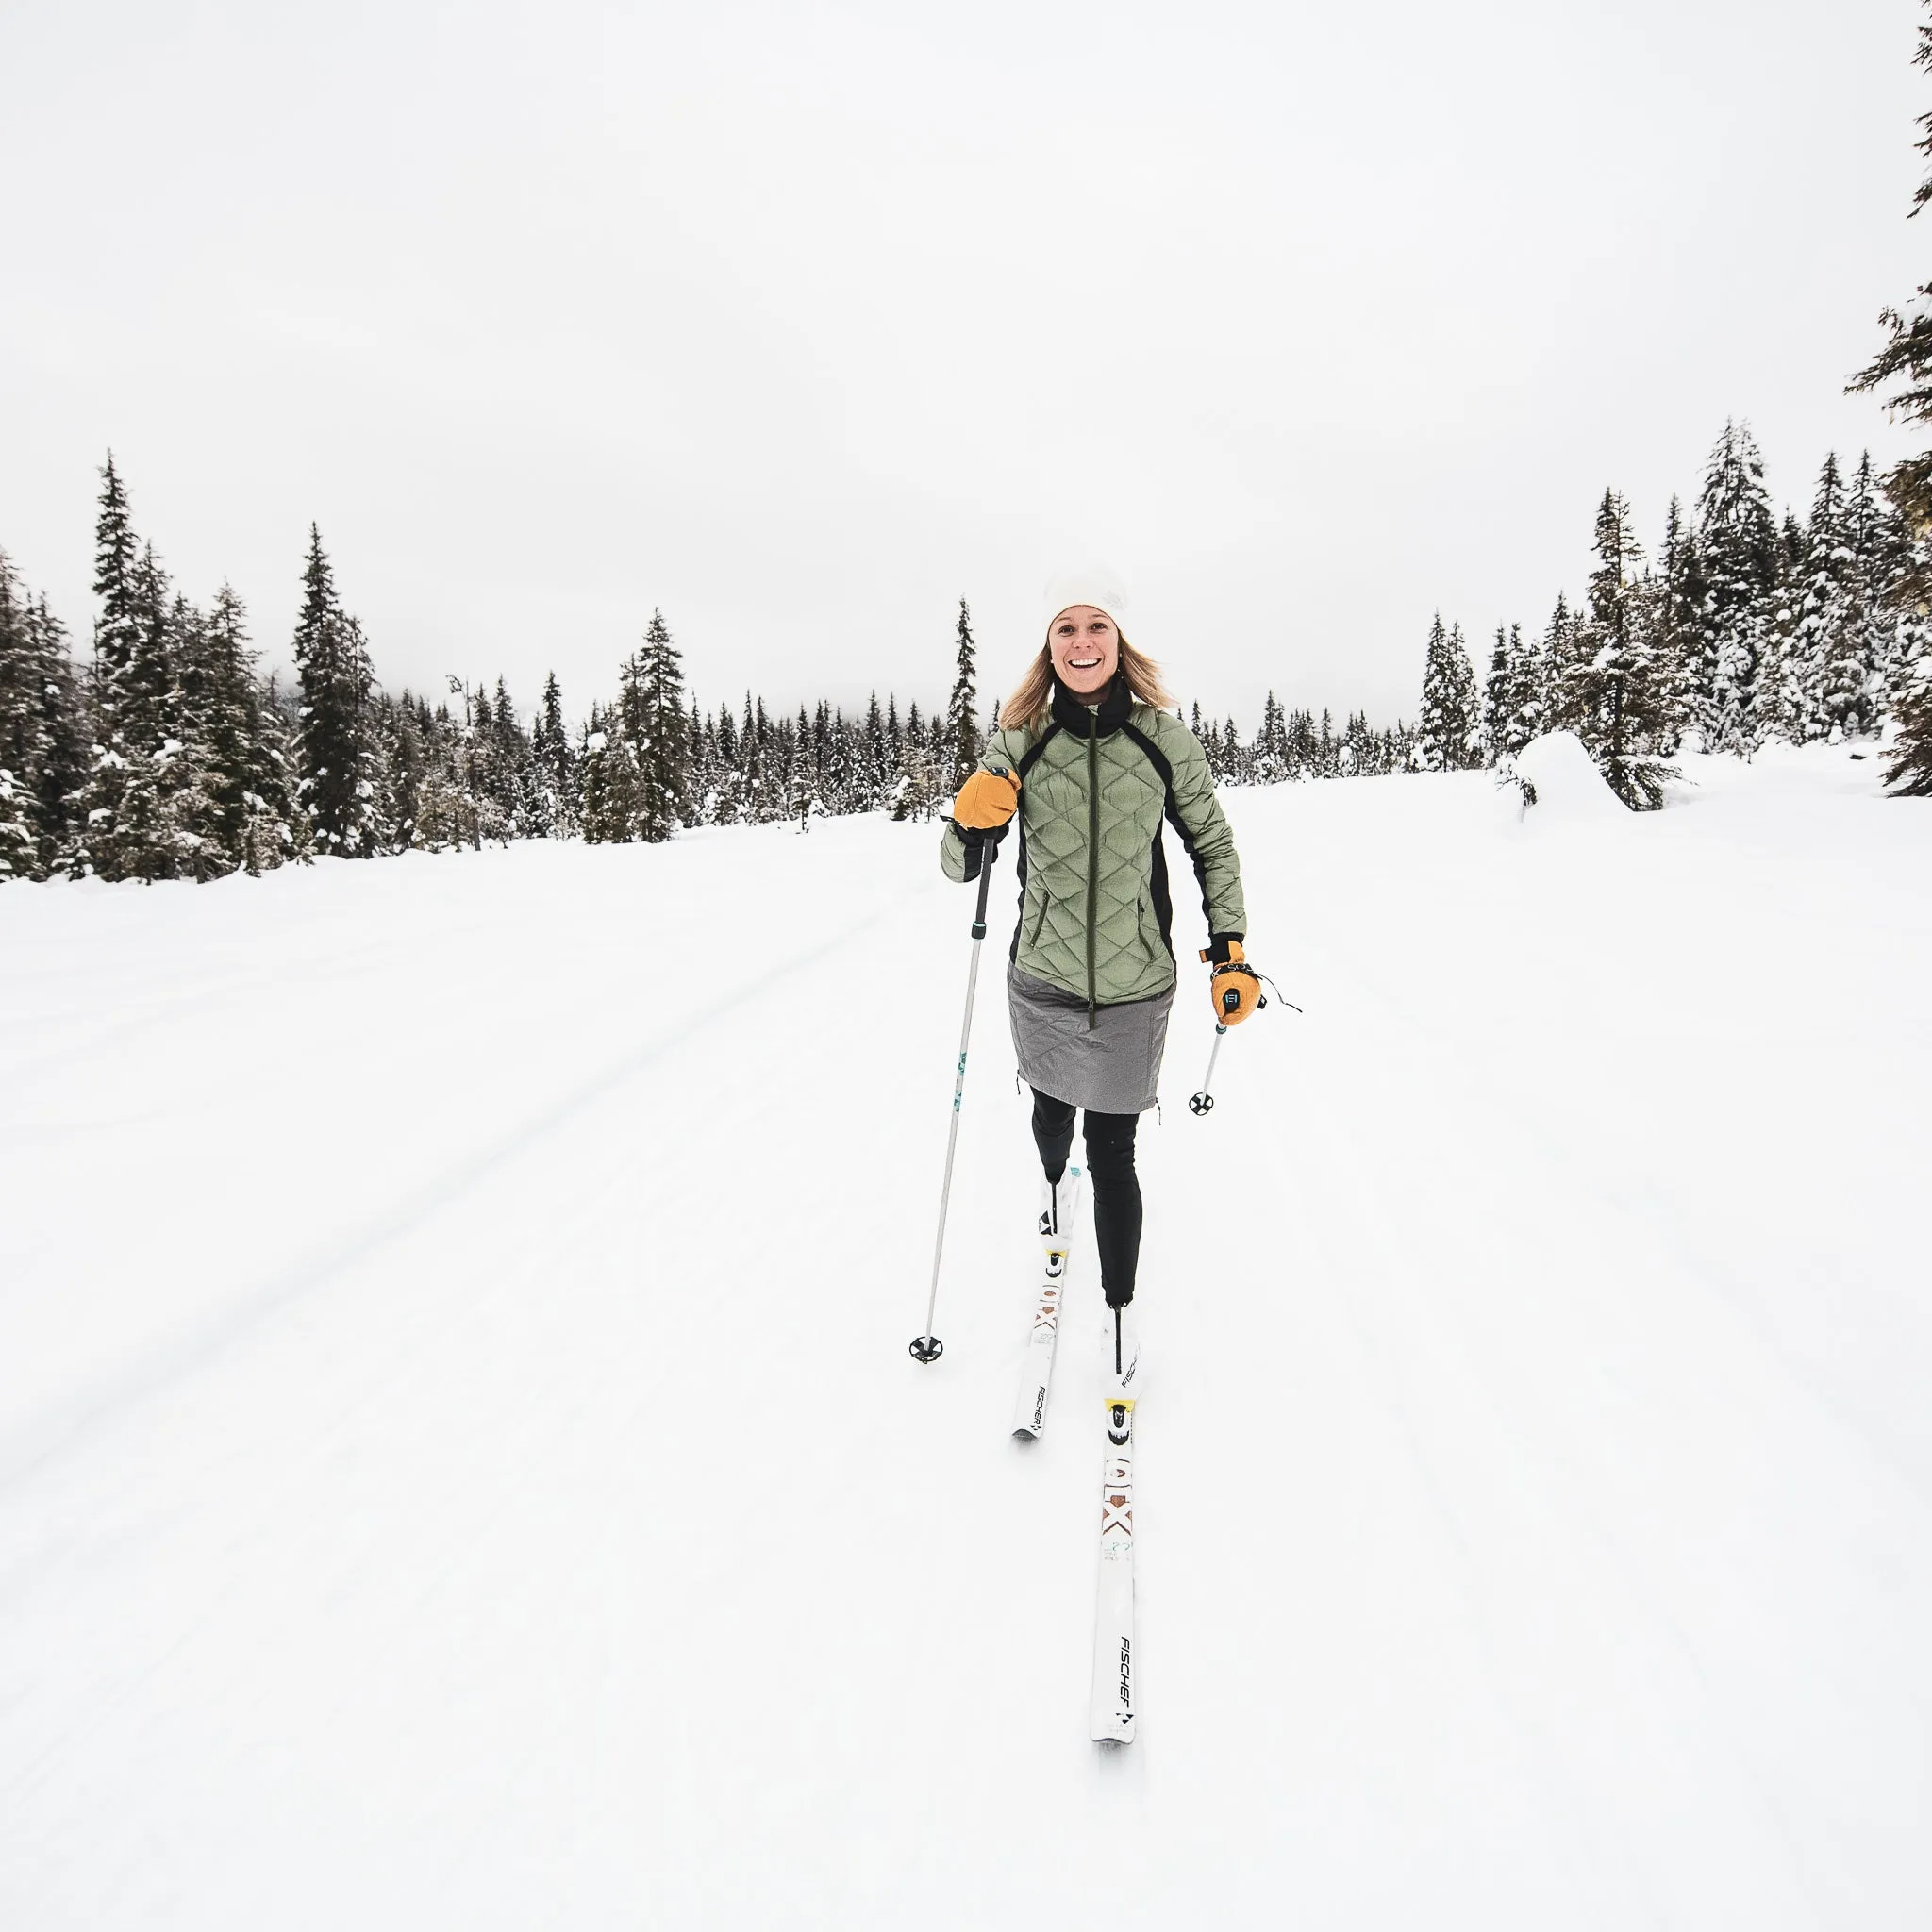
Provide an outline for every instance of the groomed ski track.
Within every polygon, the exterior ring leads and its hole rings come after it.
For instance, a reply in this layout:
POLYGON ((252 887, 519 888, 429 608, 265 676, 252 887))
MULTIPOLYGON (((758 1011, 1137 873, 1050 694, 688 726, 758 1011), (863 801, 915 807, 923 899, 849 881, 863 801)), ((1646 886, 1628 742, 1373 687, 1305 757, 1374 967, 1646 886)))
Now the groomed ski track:
POLYGON ((1693 768, 1704 786, 1657 818, 1507 817, 1487 774, 1233 792, 1258 963, 1307 1014, 1268 1011, 1225 1042, 1208 1120, 1186 1112, 1212 1036, 1198 968, 1185 967, 1157 1124, 1144 1126, 1143 1384, 1136 1423, 1139 1740, 1105 1753, 1085 1738, 1102 1434, 1091 1236, 1074 1251, 1044 1438, 1009 1436, 1013 1381, 1039 1280, 1032 1164, 1000 996, 1012 875, 995 885, 938 1321, 944 1360, 916 1366, 972 908, 937 875, 933 828, 875 821, 696 834, 659 849, 522 848, 177 888, 0 891, 0 1924, 22 1928, 1192 1925, 1914 1929, 1931 1922, 1932 1313, 1923 1274, 1932 810, 1874 798, 1871 765, 1824 752, 1693 768))

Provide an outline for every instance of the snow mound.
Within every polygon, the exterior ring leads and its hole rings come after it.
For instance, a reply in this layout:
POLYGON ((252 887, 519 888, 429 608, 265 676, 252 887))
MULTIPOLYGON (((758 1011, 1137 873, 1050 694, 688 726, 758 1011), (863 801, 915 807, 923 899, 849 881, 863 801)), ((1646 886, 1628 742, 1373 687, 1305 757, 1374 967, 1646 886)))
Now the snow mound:
POLYGON ((1544 734, 1530 742, 1513 760, 1513 774, 1521 785, 1525 816, 1533 805, 1538 821, 1604 819, 1627 816, 1627 808, 1621 803, 1574 732, 1558 731, 1544 734))

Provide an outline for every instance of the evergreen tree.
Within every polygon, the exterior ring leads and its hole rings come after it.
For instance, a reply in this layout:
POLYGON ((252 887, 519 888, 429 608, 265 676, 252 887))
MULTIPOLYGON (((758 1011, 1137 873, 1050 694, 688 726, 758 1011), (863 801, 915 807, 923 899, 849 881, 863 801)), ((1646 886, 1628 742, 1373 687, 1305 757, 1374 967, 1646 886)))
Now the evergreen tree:
POLYGON ((307 819, 299 805, 299 776, 295 746, 300 708, 273 675, 265 685, 258 684, 253 691, 252 758, 242 854, 242 868, 253 874, 289 861, 306 862, 309 855, 307 819))
POLYGON ((1685 731, 1704 719, 1708 693, 1715 688, 1715 663, 1706 612, 1708 591, 1694 534, 1685 521, 1679 498, 1674 494, 1668 508, 1654 604, 1654 645, 1665 696, 1659 750, 1674 752, 1685 731))
POLYGON ((857 808, 861 813, 876 810, 884 804, 890 774, 884 719, 874 690, 870 696, 861 740, 861 755, 857 808))
POLYGON ((166 653, 166 580, 151 547, 138 548, 125 492, 108 453, 96 531, 95 593, 101 604, 95 625, 91 700, 92 736, 90 767, 82 793, 80 832, 72 861, 75 872, 112 879, 176 877, 182 857, 175 836, 172 761, 181 746, 174 734, 173 678, 166 653))
POLYGON ((955 793, 976 767, 984 745, 975 715, 977 705, 975 654, 967 602, 961 597, 957 630, 956 675, 945 716, 946 732, 951 745, 951 789, 955 793))
POLYGON ((1751 741, 1757 674, 1772 627, 1778 576, 1778 536, 1764 482, 1763 461, 1746 424, 1728 422, 1710 457, 1699 503, 1698 544, 1707 582, 1705 655, 1710 664, 1710 685, 1703 694, 1702 720, 1709 750, 1747 750, 1751 741))
POLYGON ((423 788, 430 760, 424 715, 412 695, 405 690, 400 701, 381 693, 375 703, 372 728, 384 778, 379 816, 385 831, 385 850, 403 853, 418 843, 423 788))
POLYGON ((741 753, 744 767, 748 819, 757 824, 770 823, 784 815, 785 802, 782 762, 761 695, 754 702, 747 692, 746 709, 740 735, 741 753))
POLYGON ((689 751, 684 712, 681 659, 660 610, 655 609, 644 638, 642 688, 644 736, 638 745, 641 783, 639 837, 650 843, 670 838, 689 813, 689 751))
POLYGON ((684 791, 685 808, 683 824, 692 827, 710 822, 711 798, 715 781, 716 762, 715 736, 700 708, 695 694, 691 694, 684 727, 687 759, 684 791))
POLYGON ((909 705, 898 756, 897 769, 890 806, 893 819, 930 819, 948 801, 942 793, 940 768, 932 754, 929 730, 916 703, 909 705))
POLYGON ((1484 693, 1481 734, 1484 763, 1492 765, 1510 751, 1511 727, 1518 707, 1516 668, 1512 660, 1505 625, 1498 624, 1484 693))
POLYGON ((1470 768, 1479 762, 1479 712, 1474 674, 1457 626, 1446 632, 1439 612, 1433 621, 1426 650, 1417 749, 1424 770, 1451 771, 1470 768))
POLYGON ((1244 757, 1234 720, 1230 717, 1224 723, 1222 750, 1222 764, 1229 783, 1252 783, 1252 761, 1244 757))
POLYGON ((30 600, 5 551, 0 551, 0 877, 44 879, 66 861, 73 802, 86 775, 86 742, 78 691, 66 648, 64 631, 42 599, 30 600))
POLYGON ((1627 503, 1614 490, 1607 490, 1597 513, 1594 537, 1597 564, 1590 578, 1588 613, 1577 630, 1579 643, 1567 667, 1563 709, 1618 796, 1634 810, 1655 810, 1662 802, 1663 780, 1669 774, 1655 754, 1655 744, 1665 729, 1669 708, 1667 681, 1659 675, 1642 601, 1635 592, 1633 577, 1641 558, 1627 503))
MULTIPOLYGON (((1901 568, 1908 564, 1910 548, 1901 517, 1884 497, 1868 451, 1863 454, 1846 491, 1843 525, 1845 544, 1850 556, 1846 570, 1846 656, 1858 666, 1862 683, 1853 723, 1844 727, 1861 734, 1876 733, 1886 710, 1893 660, 1906 627, 1889 591, 1901 568)), ((1848 688, 1853 678, 1848 665, 1845 681, 1848 688)))
MULTIPOLYGON (((1521 751, 1539 731, 1542 700, 1540 654, 1534 642, 1525 642, 1520 624, 1511 624, 1503 648, 1507 669, 1505 713, 1501 723, 1500 754, 1509 758, 1521 751)), ((1358 770, 1373 735, 1364 715, 1357 738, 1358 770)))
POLYGON ((1776 735, 1796 744, 1841 729, 1855 713, 1864 680, 1862 667, 1854 667, 1849 692, 1836 690, 1844 677, 1852 591, 1844 490, 1836 453, 1828 453, 1822 468, 1798 573, 1795 619, 1767 660, 1767 675, 1761 676, 1758 710, 1762 736, 1776 735))
POLYGON ((204 840, 201 877, 245 868, 255 873, 279 862, 288 846, 285 776, 266 762, 260 742, 262 696, 247 630, 245 607, 231 586, 224 583, 206 617, 176 600, 178 682, 183 737, 192 750, 204 840))
POLYGON ((561 838, 575 836, 580 829, 575 777, 575 758, 563 718, 559 685, 553 670, 546 679, 533 733, 533 756, 536 782, 536 822, 540 837, 561 838))
POLYGON ((1283 783, 1290 776, 1291 758, 1288 724, 1282 708, 1272 689, 1265 695, 1261 722, 1251 752, 1249 773, 1251 782, 1260 785, 1283 783))
POLYGON ((737 824, 743 814, 746 792, 745 777, 741 766, 738 733, 728 706, 721 705, 711 735, 715 780, 712 795, 711 822, 720 824, 737 824))
POLYGON ((371 724, 374 675, 359 623, 342 609, 317 527, 314 524, 303 577, 304 598, 292 646, 302 701, 296 748, 300 773, 299 798, 315 851, 338 857, 366 858, 378 848, 378 826, 371 724))
POLYGON ((643 784, 638 747, 645 708, 646 673, 639 654, 633 653, 621 669, 618 703, 607 712, 594 706, 580 755, 584 791, 583 814, 585 841, 593 843, 631 843, 641 838, 643 823, 643 784))

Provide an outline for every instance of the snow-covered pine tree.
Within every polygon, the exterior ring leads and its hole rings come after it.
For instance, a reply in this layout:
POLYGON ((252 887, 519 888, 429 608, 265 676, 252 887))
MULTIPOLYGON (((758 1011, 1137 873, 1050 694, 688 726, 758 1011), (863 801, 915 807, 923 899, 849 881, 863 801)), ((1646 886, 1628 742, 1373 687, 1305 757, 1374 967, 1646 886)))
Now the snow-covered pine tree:
POLYGON ((8 556, 0 549, 0 879, 45 877, 40 859, 42 830, 34 777, 42 758, 34 686, 36 669, 29 649, 27 626, 28 601, 8 556))
MULTIPOLYGON (((813 821, 825 816, 825 806, 819 790, 815 742, 811 716, 802 702, 791 733, 792 750, 788 783, 789 815, 794 820, 801 834, 808 834, 813 821)), ((896 808, 896 794, 894 816, 904 816, 896 808)))
POLYGON ((97 520, 94 591, 101 603, 94 628, 94 656, 89 694, 92 734, 89 772, 81 793, 81 824, 72 860, 73 871, 111 879, 175 877, 180 868, 170 811, 173 775, 168 769, 175 740, 172 670, 166 659, 165 578, 151 549, 138 547, 126 496, 109 451, 97 520))
POLYGON ((317 525, 313 525, 303 577, 304 600, 293 641, 293 654, 300 689, 301 717, 296 747, 300 774, 299 796, 315 853, 346 858, 371 857, 378 846, 376 781, 371 729, 374 675, 360 625, 341 608, 317 525))
POLYGON ((890 775, 883 713, 874 690, 871 692, 861 737, 859 779, 856 804, 858 810, 868 812, 880 808, 884 803, 890 775))
POLYGON ((0 761, 0 880, 42 877, 36 867, 36 836, 31 791, 9 765, 0 761))
MULTIPOLYGON (((1502 756, 1512 757, 1525 745, 1534 732, 1527 729, 1527 715, 1534 697, 1537 670, 1535 645, 1525 642, 1520 624, 1511 623, 1502 648, 1507 667, 1505 695, 1506 707, 1500 724, 1502 756)), ((1357 769, 1362 771, 1373 733, 1363 713, 1357 746, 1357 769)))
POLYGON ((1224 724, 1221 755, 1222 781, 1231 784, 1244 784, 1253 782, 1252 760, 1244 753, 1234 720, 1231 716, 1224 724))
POLYGON ((1700 716, 1709 750, 1749 750, 1757 674, 1774 619, 1778 575, 1778 535, 1764 481, 1764 463, 1746 423, 1728 420, 1708 462, 1699 502, 1698 542, 1707 586, 1705 615, 1712 679, 1700 716))
POLYGON ((6 553, 0 551, 0 772, 7 801, 0 805, 0 877, 45 879, 66 862, 74 802, 87 774, 87 743, 79 692, 61 625, 47 608, 45 596, 31 600, 6 553))
POLYGON ((955 679, 949 698, 944 723, 951 749, 951 789, 955 793, 975 768, 984 746, 977 720, 976 657, 967 601, 961 597, 958 621, 955 679))
POLYGON ((681 657, 660 610, 655 608, 644 637, 642 658, 645 738, 639 747, 641 786, 639 837, 648 843, 667 840, 686 820, 690 810, 690 758, 683 703, 684 688, 681 657))
POLYGON ((1512 660, 1506 625, 1497 624, 1490 666, 1484 691, 1481 735, 1483 761, 1491 766, 1510 752, 1510 726, 1516 708, 1516 668, 1512 660))
POLYGON ((1683 514, 1680 499, 1673 494, 1668 509, 1652 608, 1654 650, 1663 697, 1658 750, 1674 754, 1686 732, 1705 718, 1707 695, 1715 687, 1715 657, 1706 609, 1708 593, 1695 535, 1683 514))
POLYGON ((384 850, 402 853, 416 844, 422 789, 428 755, 416 699, 406 690, 398 700, 384 692, 378 693, 372 709, 371 728, 383 777, 378 817, 385 829, 384 850))
POLYGON ((789 732, 783 720, 773 721, 760 695, 755 703, 754 726, 759 751, 759 781, 758 823, 774 823, 786 817, 790 770, 789 732))
POLYGON ((255 874, 288 861, 307 862, 310 855, 308 822, 298 804, 299 774, 295 744, 300 708, 293 694, 282 687, 278 675, 254 686, 257 702, 254 722, 255 762, 250 775, 251 799, 242 869, 255 874))
POLYGON ((1847 499, 1836 452, 1825 457, 1814 494, 1803 555, 1797 572, 1796 614, 1781 652, 1774 652, 1766 666, 1776 665, 1777 677, 1761 676, 1758 711, 1762 735, 1777 735, 1794 743, 1856 728, 1855 717, 1866 676, 1862 666, 1846 666, 1854 589, 1852 577, 1853 556, 1847 541, 1847 499))
POLYGON ((744 824, 765 823, 769 817, 768 774, 765 755, 766 747, 759 722, 761 700, 755 706, 752 694, 747 689, 737 729, 738 766, 741 793, 740 818, 744 824))
POLYGON ((751 692, 747 689, 738 731, 739 763, 742 791, 741 819, 747 824, 768 823, 773 814, 767 755, 768 747, 761 697, 755 703, 751 692))
POLYGON ((1910 546, 1901 516, 1884 495, 1867 450, 1847 483, 1844 507, 1844 541, 1850 555, 1846 578, 1847 655, 1862 667, 1863 686, 1856 710, 1856 731, 1860 735, 1876 734, 1885 715, 1894 657, 1906 628, 1889 595, 1888 587, 1909 558, 1910 546))
POLYGON ((554 670, 548 673, 532 729, 532 831, 535 836, 556 839, 575 837, 579 828, 574 780, 575 760, 561 708, 560 687, 554 670))
POLYGON ((608 710, 593 708, 579 761, 584 776, 584 839, 591 843, 631 843, 640 841, 643 821, 643 786, 640 744, 645 711, 645 671, 639 653, 633 653, 621 667, 618 701, 608 710))
POLYGON ((1282 730, 1286 750, 1286 776, 1292 781, 1306 781, 1319 775, 1319 744, 1313 715, 1305 708, 1299 708, 1291 713, 1286 713, 1282 730))
POLYGON ((598 808, 593 819, 587 802, 585 836, 589 842, 658 842, 670 835, 671 826, 660 813, 653 815, 648 772, 654 756, 653 731, 656 723, 651 701, 651 672, 645 652, 632 652, 620 668, 618 701, 603 718, 604 743, 599 758, 598 808))
POLYGON ((532 741, 520 721, 505 679, 499 675, 491 706, 493 765, 498 800, 508 821, 507 838, 535 837, 539 811, 538 787, 532 741))
POLYGON ((694 692, 690 692, 683 736, 687 750, 683 825, 692 827, 710 823, 711 794, 716 768, 715 739, 694 692))
POLYGON ((1424 770, 1440 771, 1466 770, 1478 762, 1479 708, 1474 674, 1458 625, 1445 632, 1439 611, 1433 621, 1426 650, 1417 748, 1424 770))
POLYGON ((1805 600, 1807 545, 1805 529, 1788 508, 1778 532, 1773 581, 1765 599, 1759 627, 1760 658, 1749 715, 1748 744, 1754 748, 1774 738, 1803 742, 1817 705, 1817 691, 1807 685, 1798 632, 1805 600))
POLYGON ((1251 752, 1249 766, 1250 782, 1259 785, 1271 785, 1284 782, 1290 774, 1290 752, 1287 722, 1281 706, 1271 688, 1265 695, 1261 721, 1251 752))
POLYGON ((1616 793, 1633 810, 1656 809, 1661 803, 1665 770, 1654 751, 1669 712, 1667 682, 1659 675, 1644 604, 1634 576, 1643 558, 1626 501, 1607 488, 1597 511, 1594 538, 1597 564, 1590 578, 1587 613, 1576 628, 1578 644, 1566 668, 1562 709, 1616 793))
POLYGON ((898 758, 891 808, 893 819, 930 819, 942 803, 938 772, 931 752, 929 729, 915 700, 908 707, 898 758))
POLYGON ((711 822, 718 824, 736 824, 743 817, 746 788, 741 765, 739 736, 729 706, 721 703, 709 736, 713 746, 715 779, 712 792, 711 822))
POLYGON ((262 741, 264 699, 247 630, 245 606, 230 585, 222 584, 208 611, 188 630, 181 678, 185 708, 192 713, 191 731, 204 749, 209 840, 223 873, 239 869, 256 873, 280 863, 290 848, 286 774, 267 756, 262 741))

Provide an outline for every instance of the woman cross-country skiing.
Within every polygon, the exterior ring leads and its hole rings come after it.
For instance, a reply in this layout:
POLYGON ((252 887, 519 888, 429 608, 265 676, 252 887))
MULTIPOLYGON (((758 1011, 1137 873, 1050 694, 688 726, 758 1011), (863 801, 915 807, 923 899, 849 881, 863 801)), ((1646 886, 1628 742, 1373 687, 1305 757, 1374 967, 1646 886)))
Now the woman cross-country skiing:
POLYGON ((1007 978, 1018 1068, 1033 1091, 1032 1128, 1044 1171, 1041 1231, 1056 1229, 1077 1110, 1084 1109, 1111 1382, 1120 1393, 1132 1389, 1139 1355, 1132 1307, 1143 1211, 1133 1155, 1138 1115, 1154 1106, 1176 978, 1162 823, 1178 830, 1200 882, 1211 945, 1204 951, 1217 1022, 1234 1025, 1255 1009, 1261 983, 1244 960, 1245 911, 1237 854, 1201 744, 1174 715, 1158 668, 1120 633, 1124 602, 1117 589, 1094 575, 1051 586, 1043 617, 1046 640, 1005 707, 979 765, 957 794, 941 849, 942 870, 957 883, 977 878, 987 846, 1018 819, 1021 902, 1007 978))

